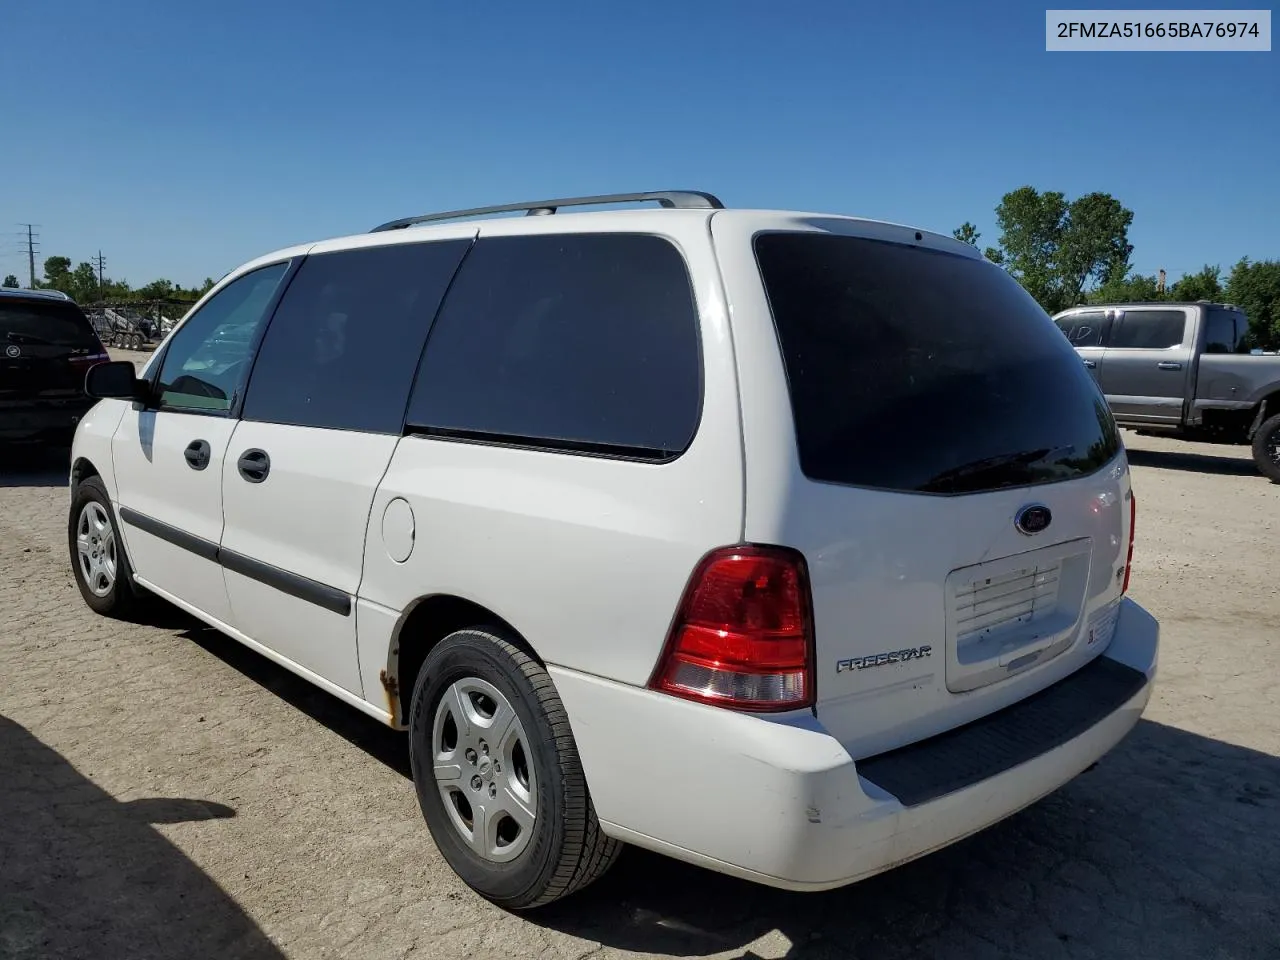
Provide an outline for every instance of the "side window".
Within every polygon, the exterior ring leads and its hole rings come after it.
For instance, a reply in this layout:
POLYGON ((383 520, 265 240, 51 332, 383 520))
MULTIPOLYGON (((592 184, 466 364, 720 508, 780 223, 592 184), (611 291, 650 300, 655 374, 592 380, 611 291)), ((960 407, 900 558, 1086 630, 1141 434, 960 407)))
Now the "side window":
POLYGON ((1238 327, 1235 312, 1211 308, 1208 312, 1205 353, 1233 353, 1237 351, 1240 335, 1243 331, 1238 327))
POLYGON ((1156 310, 1124 310, 1122 318, 1114 327, 1108 344, 1109 348, 1129 348, 1162 349, 1179 345, 1183 342, 1186 317, 1182 311, 1156 310))
POLYGON ((429 338, 409 411, 408 425, 430 434, 655 460, 667 460, 681 453, 693 439, 701 407, 701 362, 697 314, 687 268, 676 246, 659 237, 634 234, 493 237, 479 241, 457 276, 429 338))
POLYGON ((1101 346, 1105 319, 1105 314, 1099 311, 1069 315, 1054 321, 1074 347, 1094 347, 1101 346))
POLYGON ((265 319, 267 309, 290 264, 286 261, 257 269, 233 281, 214 296, 183 324, 168 344, 159 374, 156 393, 158 409, 225 412, 231 408, 245 381, 252 353, 254 338, 265 319))
POLYGON ((463 239, 363 248, 309 256, 300 267, 276 311, 259 351, 242 414, 246 420, 377 433, 400 433, 412 380, 427 332, 444 293, 471 241, 463 239))

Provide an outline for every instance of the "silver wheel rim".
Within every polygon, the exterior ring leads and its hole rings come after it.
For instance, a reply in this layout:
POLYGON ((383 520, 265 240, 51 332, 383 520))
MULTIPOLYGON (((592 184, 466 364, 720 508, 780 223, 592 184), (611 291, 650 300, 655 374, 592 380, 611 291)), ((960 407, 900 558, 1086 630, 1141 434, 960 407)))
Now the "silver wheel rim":
POLYGON ((104 597, 110 593, 115 583, 117 572, 117 555, 114 529, 104 507, 96 501, 90 501, 81 509, 76 528, 76 545, 80 572, 84 583, 95 596, 104 597))
POLYGON ((447 816, 467 846, 478 856, 490 862, 507 862, 518 856, 531 840, 536 819, 538 795, 532 757, 525 730, 509 701, 492 685, 478 678, 466 677, 448 686, 436 708, 432 731, 434 774, 447 816))

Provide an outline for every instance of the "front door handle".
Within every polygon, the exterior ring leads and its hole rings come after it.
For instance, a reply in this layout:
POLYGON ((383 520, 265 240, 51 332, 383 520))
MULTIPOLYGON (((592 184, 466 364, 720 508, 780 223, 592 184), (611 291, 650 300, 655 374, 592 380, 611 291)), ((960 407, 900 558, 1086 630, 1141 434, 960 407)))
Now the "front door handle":
POLYGON ((211 451, 209 443, 202 439, 197 439, 189 444, 184 451, 184 456, 189 466, 195 470, 203 470, 209 465, 211 451))
POLYGON ((266 479, 270 469, 270 458, 264 450, 255 448, 245 451, 240 457, 237 464, 240 475, 247 481, 253 483, 260 483, 266 479))
POLYGON ((1169 370, 1174 371, 1182 369, 1182 365, 1180 362, 1172 361, 1160 361, 1157 365, 1160 370, 1169 370))
POLYGON ((1096 361, 1089 359, 1085 359, 1083 362, 1085 367, 1092 369, 1096 368, 1096 361))

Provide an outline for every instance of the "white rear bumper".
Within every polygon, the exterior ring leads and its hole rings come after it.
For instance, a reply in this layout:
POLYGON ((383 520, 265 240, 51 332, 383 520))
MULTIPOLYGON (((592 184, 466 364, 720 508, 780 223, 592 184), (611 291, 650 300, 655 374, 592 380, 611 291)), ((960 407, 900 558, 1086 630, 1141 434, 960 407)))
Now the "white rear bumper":
POLYGON ((549 668, 568 712, 596 809, 608 835, 725 873, 788 889, 819 890, 848 884, 943 847, 1015 813, 1078 775, 1118 743, 1136 724, 1149 699, 1157 663, 1159 624, 1137 604, 1124 600, 1111 644, 1102 656, 1139 671, 1148 679, 1131 697, 1076 736, 999 774, 910 807, 859 775, 855 762, 811 715, 764 718, 703 706, 556 667, 549 668))

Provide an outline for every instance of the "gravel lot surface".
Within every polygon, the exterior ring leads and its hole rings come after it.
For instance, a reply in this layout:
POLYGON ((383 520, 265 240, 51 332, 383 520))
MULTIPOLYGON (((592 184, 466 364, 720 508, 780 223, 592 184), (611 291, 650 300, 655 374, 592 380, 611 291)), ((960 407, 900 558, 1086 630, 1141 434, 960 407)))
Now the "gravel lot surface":
MULTIPOLYGON (((73 585, 65 548, 65 462, 57 456, 0 462, 0 602, 6 617, 0 637, 0 958, 381 958, 701 956, 756 958, 1280 958, 1280 488, 1258 476, 1240 448, 1197 446, 1127 434, 1139 500, 1138 547, 1132 593, 1162 620, 1162 671, 1146 720, 1098 766, 1041 803, 965 842, 854 887, 814 896, 778 893, 629 849, 606 879, 582 894, 528 918, 504 914, 470 893, 443 864, 417 811, 403 738, 184 615, 164 608, 146 624, 121 624, 91 615, 73 585)), ((671 802, 714 804, 714 798, 689 796, 671 802)))

